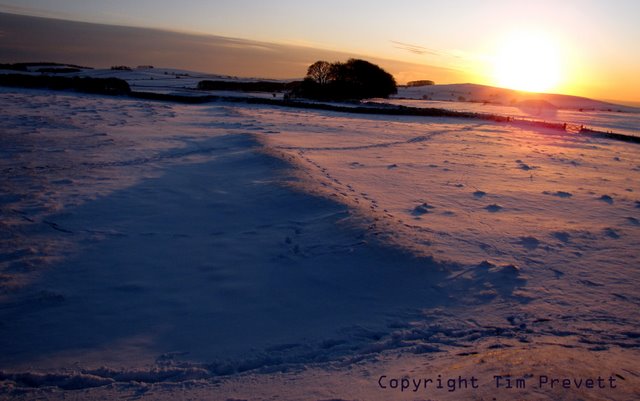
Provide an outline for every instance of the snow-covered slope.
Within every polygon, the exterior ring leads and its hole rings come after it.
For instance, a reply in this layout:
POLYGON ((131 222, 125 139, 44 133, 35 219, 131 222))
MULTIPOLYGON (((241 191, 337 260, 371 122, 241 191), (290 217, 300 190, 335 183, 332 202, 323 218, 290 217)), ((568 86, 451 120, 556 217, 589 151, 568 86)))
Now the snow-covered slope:
POLYGON ((0 206, 2 233, 0 245, 0 395, 12 399, 111 399, 115 398, 172 399, 320 400, 507 399, 632 400, 640 397, 639 345, 638 242, 640 235, 640 155, 637 144, 474 120, 352 115, 321 111, 220 103, 188 105, 46 91, 1 89, 0 206), (392 379, 434 379, 477 377, 479 388, 421 388, 415 392, 393 387, 392 379), (541 386, 542 376, 576 381, 611 377, 618 386, 596 389, 541 386), (496 388, 494 374, 529 380, 526 389, 496 388))
POLYGON ((639 112, 637 108, 610 103, 577 96, 564 95, 560 94, 534 93, 469 83, 461 84, 432 85, 413 87, 399 87, 397 97, 402 98, 426 100, 486 103, 510 106, 517 106, 535 101, 543 103, 550 108, 612 111, 639 112))

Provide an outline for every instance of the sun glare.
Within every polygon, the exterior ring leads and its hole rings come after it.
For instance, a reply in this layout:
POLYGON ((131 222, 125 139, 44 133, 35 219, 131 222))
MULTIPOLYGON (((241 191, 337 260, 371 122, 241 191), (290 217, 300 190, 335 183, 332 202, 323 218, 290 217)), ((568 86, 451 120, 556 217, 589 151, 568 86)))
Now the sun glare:
POLYGON ((501 87, 533 92, 548 92, 558 87, 562 78, 561 54, 555 41, 543 34, 530 32, 522 32, 509 35, 499 48, 494 60, 494 79, 496 84, 501 87))

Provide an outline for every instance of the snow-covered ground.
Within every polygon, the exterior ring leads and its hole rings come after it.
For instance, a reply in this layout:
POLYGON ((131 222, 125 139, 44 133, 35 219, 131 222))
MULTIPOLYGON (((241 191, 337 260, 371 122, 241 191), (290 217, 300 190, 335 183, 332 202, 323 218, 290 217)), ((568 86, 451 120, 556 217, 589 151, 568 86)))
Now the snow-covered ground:
MULTIPOLYGON (((399 86, 397 94, 388 99, 372 99, 371 105, 388 104, 424 108, 438 108, 457 111, 479 113, 512 117, 517 119, 571 124, 577 127, 583 126, 600 131, 640 137, 640 108, 610 103, 582 97, 556 94, 532 93, 475 84, 447 84, 412 87, 399 86)), ((109 69, 83 69, 79 72, 58 74, 47 73, 51 75, 103 78, 115 77, 127 81, 133 91, 188 96, 214 95, 224 97, 283 99, 283 93, 227 91, 204 91, 196 89, 201 80, 230 81, 257 81, 288 82, 274 80, 210 74, 172 68, 158 68, 150 65, 117 70, 109 69)), ((33 65, 24 74, 40 75, 39 70, 60 68, 60 65, 33 65)), ((368 101, 364 103, 339 104, 343 106, 370 106, 368 101)), ((23 73, 10 70, 0 70, 0 74, 23 73)))
POLYGON ((402 86, 398 88, 398 93, 396 97, 408 99, 428 100, 435 101, 486 103, 499 105, 520 106, 526 106, 541 105, 557 109, 610 110, 620 110, 626 112, 639 112, 639 108, 577 96, 548 93, 536 93, 476 84, 467 83, 465 84, 448 84, 417 86, 402 86))
POLYGON ((423 108, 433 107, 459 111, 489 114, 513 117, 520 119, 573 124, 601 131, 640 137, 640 108, 609 103, 586 98, 566 95, 524 92, 475 84, 452 84, 450 85, 435 85, 415 87, 399 87, 397 95, 389 99, 377 99, 381 103, 423 108))
POLYGON ((463 119, 373 116, 223 103, 186 105, 47 91, 0 89, 0 214, 0 397, 15 399, 145 399, 348 400, 429 399, 448 400, 634 400, 640 398, 639 337, 640 149, 638 145, 529 127, 463 119), (507 388, 506 376, 526 382, 525 388, 507 388), (443 380, 443 388, 424 386, 426 379, 443 380), (551 386, 544 378, 570 380, 551 386))
POLYGON ((421 108, 438 108, 457 111, 479 113, 512 117, 516 119, 557 123, 566 123, 589 128, 604 132, 612 132, 631 136, 640 137, 640 111, 629 111, 603 110, 599 111, 591 110, 567 109, 536 107, 522 107, 476 102, 442 101, 409 99, 401 98, 392 98, 390 99, 375 99, 375 103, 389 104, 421 108))

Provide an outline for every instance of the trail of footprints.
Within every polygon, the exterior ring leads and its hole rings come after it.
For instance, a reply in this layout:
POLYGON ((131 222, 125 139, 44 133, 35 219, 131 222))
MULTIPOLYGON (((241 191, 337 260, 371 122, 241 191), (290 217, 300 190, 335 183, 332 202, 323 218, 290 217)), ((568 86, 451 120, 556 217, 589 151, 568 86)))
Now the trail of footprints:
MULTIPOLYGON (((378 227, 377 223, 381 217, 385 219, 396 217, 385 209, 381 211, 377 200, 373 198, 368 194, 364 192, 359 192, 350 184, 346 184, 334 176, 324 167, 306 155, 303 150, 298 150, 298 156, 307 163, 315 167, 329 182, 333 184, 333 191, 332 196, 336 196, 340 195, 347 200, 351 200, 357 205, 361 205, 362 201, 368 203, 368 209, 373 213, 378 215, 373 218, 374 222, 366 228, 372 235, 378 235, 382 233, 377 231, 378 227)), ((331 184, 321 183, 326 189, 331 184)), ((365 166, 359 163, 358 166, 365 166)), ((402 222, 400 219, 398 222, 402 222)))
MULTIPOLYGON (((332 190, 332 197, 342 196, 347 203, 352 203, 369 210, 373 215, 374 223, 368 227, 368 231, 373 232, 373 235, 379 235, 377 222, 383 219, 403 224, 407 228, 416 229, 420 227, 408 224, 402 219, 398 218, 386 209, 381 209, 378 201, 366 192, 358 192, 354 186, 343 182, 330 173, 328 169, 305 154, 305 150, 298 150, 298 156, 306 163, 314 167, 329 182, 322 182, 322 186, 332 190)), ((421 200, 417 205, 408 207, 406 213, 414 219, 421 219, 426 215, 433 213, 436 207, 421 200)), ((484 203, 479 206, 485 213, 493 214, 508 211, 505 207, 496 203, 484 203)), ((569 200, 575 195, 565 191, 544 191, 543 194, 554 196, 560 199, 569 200)), ((622 236, 614 228, 607 228, 600 234, 609 239, 618 239, 622 236)), ((612 196, 605 194, 593 199, 612 206, 615 200, 612 196)), ((477 190, 469 195, 477 201, 486 199, 487 191, 477 190)), ((628 226, 640 226, 639 220, 633 217, 629 217, 624 221, 628 226)), ((530 241, 520 244, 528 251, 536 250, 539 246, 531 246, 530 241)), ((348 164, 353 168, 366 166, 359 162, 352 162, 348 164)), ((444 211, 442 215, 453 217, 456 213, 444 211)), ((398 165, 394 163, 393 168, 387 170, 392 171, 398 169, 398 165)), ((640 208, 640 201, 635 201, 635 207, 640 208)), ((542 243, 539 239, 531 237, 538 244, 542 243)))

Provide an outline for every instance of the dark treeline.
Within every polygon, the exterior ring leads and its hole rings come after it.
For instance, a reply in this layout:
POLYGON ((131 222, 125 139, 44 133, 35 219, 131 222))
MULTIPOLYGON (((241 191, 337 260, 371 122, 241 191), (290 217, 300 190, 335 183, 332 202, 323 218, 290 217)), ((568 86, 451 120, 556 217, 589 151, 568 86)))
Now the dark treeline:
POLYGON ((19 63, 12 63, 10 64, 0 64, 0 70, 8 70, 17 71, 28 72, 28 66, 27 64, 19 63))
MULTIPOLYGON (((29 71, 29 67, 45 67, 58 70, 71 69, 78 71, 85 69, 91 69, 93 68, 70 64, 65 64, 50 62, 27 62, 25 63, 0 63, 0 70, 9 70, 27 72, 29 71)), ((37 72, 45 72, 46 68, 38 69, 37 72)))
POLYGON ((299 82, 280 82, 264 81, 246 82, 232 81, 210 80, 204 80, 199 82, 197 88, 200 90, 236 91, 251 92, 279 92, 292 90, 296 86, 300 84, 299 82))
POLYGON ((4 86, 30 88, 37 88, 59 90, 74 90, 80 92, 101 94, 116 95, 129 94, 131 90, 127 82, 121 79, 115 78, 66 77, 42 75, 10 74, 0 75, 0 85, 4 86))
POLYGON ((82 70, 78 68, 66 67, 48 67, 44 68, 40 68, 36 70, 36 72, 41 73, 58 73, 56 74, 72 73, 81 72, 82 70))
POLYGON ((428 86, 435 85, 435 82, 432 80, 418 80, 414 81, 411 81, 407 82, 406 86, 409 87, 415 87, 428 86))

